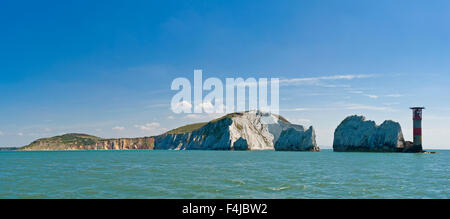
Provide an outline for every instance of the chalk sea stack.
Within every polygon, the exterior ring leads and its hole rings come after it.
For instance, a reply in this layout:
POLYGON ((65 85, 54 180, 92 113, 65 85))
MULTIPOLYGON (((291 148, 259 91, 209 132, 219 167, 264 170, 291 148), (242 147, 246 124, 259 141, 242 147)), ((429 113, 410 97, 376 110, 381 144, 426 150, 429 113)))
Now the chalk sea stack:
POLYGON ((367 120, 362 116, 353 115, 346 118, 336 129, 334 135, 333 150, 337 152, 420 152, 418 151, 411 150, 412 143, 404 140, 401 127, 399 123, 389 120, 385 121, 379 126, 373 121, 367 120))
POLYGON ((275 150, 284 151, 321 151, 317 146, 315 132, 313 126, 309 127, 306 131, 303 126, 294 126, 289 128, 282 131, 278 140, 275 144, 275 150))
POLYGON ((20 149, 22 150, 127 150, 131 149, 154 150, 271 150, 294 151, 319 151, 316 141, 314 129, 311 127, 307 129, 300 125, 292 124, 282 117, 277 115, 258 111, 248 111, 239 113, 232 113, 206 123, 200 123, 183 126, 160 135, 151 137, 133 138, 104 139, 90 135, 80 134, 69 134, 36 140, 29 145, 20 149))

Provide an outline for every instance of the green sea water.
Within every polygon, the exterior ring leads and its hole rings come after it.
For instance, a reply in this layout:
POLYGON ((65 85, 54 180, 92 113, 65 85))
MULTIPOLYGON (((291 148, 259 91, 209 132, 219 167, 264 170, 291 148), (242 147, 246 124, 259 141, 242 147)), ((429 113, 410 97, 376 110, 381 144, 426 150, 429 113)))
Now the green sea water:
POLYGON ((450 151, 440 151, 436 154, 370 153, 340 153, 325 150, 321 152, 234 151, 78 151, 34 152, 6 151, 0 152, 0 198, 450 198, 450 151))

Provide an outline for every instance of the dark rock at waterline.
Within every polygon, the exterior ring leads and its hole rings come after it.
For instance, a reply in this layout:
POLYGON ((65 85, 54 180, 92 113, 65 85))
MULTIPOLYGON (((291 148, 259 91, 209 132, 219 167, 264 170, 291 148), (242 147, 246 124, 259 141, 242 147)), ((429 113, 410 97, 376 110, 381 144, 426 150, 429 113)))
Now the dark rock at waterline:
POLYGON ((414 145, 413 142, 409 141, 406 141, 404 145, 404 147, 402 151, 402 152, 409 153, 421 153, 426 151, 423 151, 423 149, 421 145, 414 145))

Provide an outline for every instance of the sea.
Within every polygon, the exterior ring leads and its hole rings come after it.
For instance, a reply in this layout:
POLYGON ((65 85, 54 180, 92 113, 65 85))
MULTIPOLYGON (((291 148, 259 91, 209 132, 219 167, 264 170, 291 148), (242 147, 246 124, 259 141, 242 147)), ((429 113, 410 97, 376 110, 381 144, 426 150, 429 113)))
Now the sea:
POLYGON ((331 198, 346 199, 382 199, 399 198, 446 199, 450 198, 450 150, 436 150, 437 154, 377 153, 347 153, 324 150, 320 152, 239 151, 167 151, 163 150, 147 151, 0 151, 0 198, 43 198, 47 199, 60 198, 66 199, 103 198, 111 199, 120 198, 205 199, 209 198, 292 199, 327 199, 331 198))

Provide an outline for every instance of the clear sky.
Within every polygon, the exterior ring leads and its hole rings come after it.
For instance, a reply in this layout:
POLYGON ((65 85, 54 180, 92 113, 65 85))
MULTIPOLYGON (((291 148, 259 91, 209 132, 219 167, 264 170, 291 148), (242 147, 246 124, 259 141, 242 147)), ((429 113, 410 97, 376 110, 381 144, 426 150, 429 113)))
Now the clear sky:
POLYGON ((308 83, 290 83, 280 88, 281 114, 294 123, 312 125, 316 128, 318 144, 323 147, 332 145, 334 128, 348 115, 361 114, 378 123, 390 119, 400 122, 407 140, 412 140, 412 118, 409 106, 426 106, 423 124, 424 148, 449 148, 450 117, 450 0, 354 0, 304 1, 225 0, 103 1, 37 1, 3 0, 0 4, 0 92, 2 96, 0 103, 0 146, 22 146, 36 139, 71 132, 87 133, 103 137, 132 137, 158 134, 181 125, 211 119, 206 115, 190 116, 173 114, 169 109, 171 99, 175 92, 170 90, 172 80, 180 76, 192 78, 194 69, 203 69, 205 77, 276 77, 288 81, 309 77, 308 83))

